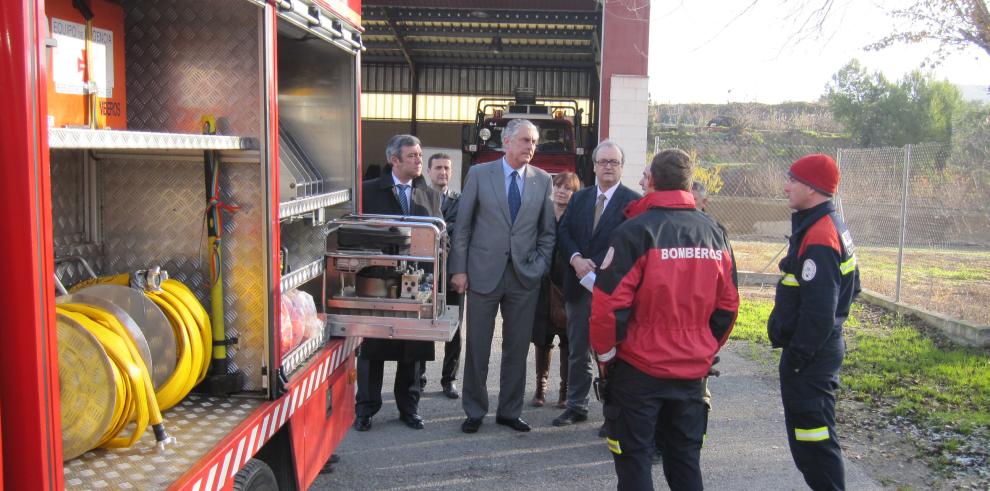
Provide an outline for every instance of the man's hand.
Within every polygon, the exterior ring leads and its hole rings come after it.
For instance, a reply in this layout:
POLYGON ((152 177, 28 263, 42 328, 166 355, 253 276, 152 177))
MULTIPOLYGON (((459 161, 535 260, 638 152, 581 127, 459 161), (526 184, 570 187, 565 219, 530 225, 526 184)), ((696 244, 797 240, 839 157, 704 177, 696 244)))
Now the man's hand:
POLYGON ((574 270, 579 280, 589 273, 594 271, 597 267, 593 260, 589 259, 586 259, 579 255, 575 255, 571 260, 570 263, 574 270))
POLYGON ((450 282, 451 284, 458 293, 465 293, 468 287, 468 277, 466 273, 458 273, 453 275, 452 276, 450 282))
POLYGON ((614 363, 617 350, 614 347, 607 352, 602 354, 595 354, 595 358, 599 368, 599 373, 602 378, 607 378, 610 366, 614 363))

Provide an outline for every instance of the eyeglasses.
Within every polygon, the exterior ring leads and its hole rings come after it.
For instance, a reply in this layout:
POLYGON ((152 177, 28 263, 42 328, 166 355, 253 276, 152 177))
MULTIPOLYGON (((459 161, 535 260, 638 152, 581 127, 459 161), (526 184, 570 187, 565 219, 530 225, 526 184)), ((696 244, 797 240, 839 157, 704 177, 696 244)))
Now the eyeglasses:
POLYGON ((603 160, 598 160, 594 163, 602 167, 617 167, 622 165, 621 161, 613 159, 607 159, 603 160))

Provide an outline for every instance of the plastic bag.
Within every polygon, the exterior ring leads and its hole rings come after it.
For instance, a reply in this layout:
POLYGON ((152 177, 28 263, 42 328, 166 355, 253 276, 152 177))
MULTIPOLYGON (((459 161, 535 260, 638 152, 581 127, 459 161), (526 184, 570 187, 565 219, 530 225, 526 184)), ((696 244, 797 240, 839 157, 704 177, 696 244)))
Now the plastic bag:
POLYGON ((292 320, 291 315, 292 303, 287 295, 282 295, 280 301, 280 347, 283 354, 289 352, 294 345, 293 343, 292 320))

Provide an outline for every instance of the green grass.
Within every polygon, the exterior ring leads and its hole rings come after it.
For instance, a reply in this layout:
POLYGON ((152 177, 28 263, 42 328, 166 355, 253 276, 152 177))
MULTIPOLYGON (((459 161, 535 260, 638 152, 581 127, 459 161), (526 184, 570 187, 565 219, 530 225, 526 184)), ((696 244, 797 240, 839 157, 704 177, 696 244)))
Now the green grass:
MULTIPOLYGON (((908 322, 892 314, 870 312, 856 304, 845 328, 848 349, 841 375, 844 395, 872 405, 887 408, 891 414, 903 416, 921 424, 950 426, 964 434, 990 426, 990 356, 983 350, 950 346, 940 343, 916 329, 908 322)), ((744 300, 731 338, 750 341, 766 350, 770 345, 766 335, 766 321, 773 305, 771 300, 744 300)), ((765 355, 756 358, 766 359, 765 355)))
MULTIPOLYGON (((990 310, 985 307, 990 301, 990 251, 958 250, 930 248, 909 248, 904 250, 901 302, 979 324, 990 324, 990 310)), ((894 297, 896 288, 898 249, 890 247, 857 247, 857 253, 863 287, 886 296, 894 297)), ((740 270, 760 271, 780 249, 782 243, 734 241, 733 245, 740 270)), ((776 265, 771 265, 767 272, 777 272, 776 265)))

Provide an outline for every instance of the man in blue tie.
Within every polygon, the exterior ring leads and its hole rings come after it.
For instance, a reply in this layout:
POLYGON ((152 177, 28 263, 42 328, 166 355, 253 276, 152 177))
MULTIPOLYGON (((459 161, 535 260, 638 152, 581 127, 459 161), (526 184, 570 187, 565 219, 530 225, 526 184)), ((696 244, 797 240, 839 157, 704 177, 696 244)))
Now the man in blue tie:
POLYGON ((450 259, 451 285, 459 292, 467 292, 467 327, 462 402, 467 418, 460 428, 467 433, 478 432, 488 411, 487 375, 496 314, 502 310, 502 357, 498 405, 494 422, 517 431, 529 431, 530 427, 521 417, 526 377, 526 364, 541 279, 548 271, 553 249, 556 222, 550 197, 552 183, 549 174, 529 164, 534 154, 539 134, 533 122, 515 118, 501 131, 504 159, 471 166, 461 196, 450 259))
MULTIPOLYGON (((418 403, 421 393, 419 381, 420 367, 427 361, 434 359, 434 346, 433 342, 378 339, 365 339, 361 345, 357 363, 358 374, 354 426, 359 431, 368 431, 371 427, 371 419, 382 407, 381 391, 385 361, 397 361, 397 367, 394 385, 395 400, 401 421, 411 428, 420 429, 424 428, 423 420, 418 414, 418 403)), ((391 171, 378 178, 365 182, 362 187, 362 212, 366 214, 408 215, 441 217, 439 193, 432 189, 422 176, 422 152, 419 139, 411 135, 396 135, 390 139, 386 151, 386 157, 391 166, 391 171)))

